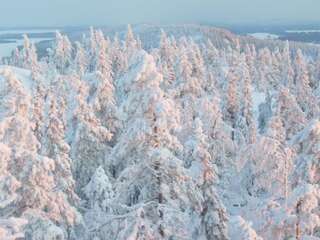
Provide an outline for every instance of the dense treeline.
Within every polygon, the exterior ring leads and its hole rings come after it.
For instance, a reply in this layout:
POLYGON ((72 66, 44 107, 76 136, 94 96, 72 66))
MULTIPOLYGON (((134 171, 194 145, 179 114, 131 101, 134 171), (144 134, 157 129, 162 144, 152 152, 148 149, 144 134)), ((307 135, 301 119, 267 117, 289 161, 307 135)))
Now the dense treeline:
POLYGON ((144 50, 142 41, 133 33, 129 25, 125 40, 120 40, 116 35, 112 40, 105 36, 102 31, 91 28, 90 35, 75 43, 71 42, 66 35, 57 32, 54 43, 44 58, 38 59, 36 48, 25 35, 23 48, 14 50, 7 66, 0 66, 0 237, 7 238, 24 237, 28 239, 127 239, 211 239, 320 239, 319 198, 320 169, 319 164, 320 124, 318 120, 320 112, 320 56, 290 46, 288 41, 272 47, 259 47, 246 38, 223 36, 223 44, 217 44, 208 37, 197 43, 192 37, 175 37, 161 32, 159 47, 144 50))

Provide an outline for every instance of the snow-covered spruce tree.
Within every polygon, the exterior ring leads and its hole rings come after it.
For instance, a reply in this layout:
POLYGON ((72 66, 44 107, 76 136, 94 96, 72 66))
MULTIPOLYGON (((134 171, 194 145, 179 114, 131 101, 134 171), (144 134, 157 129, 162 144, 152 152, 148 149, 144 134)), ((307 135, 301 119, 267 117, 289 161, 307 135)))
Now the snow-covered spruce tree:
MULTIPOLYGON (((284 174, 284 177, 290 177, 287 179, 291 179, 288 190, 292 190, 287 192, 287 199, 284 206, 281 202, 271 204, 267 209, 260 210, 264 215, 268 215, 265 226, 262 236, 266 238, 290 238, 301 239, 319 236, 318 230, 320 222, 316 212, 319 211, 318 173, 317 155, 318 153, 318 132, 319 125, 317 121, 313 120, 300 132, 293 137, 291 143, 296 152, 295 165, 292 174, 284 174), (273 220, 268 222, 268 218, 273 220)), ((285 140, 284 128, 282 131, 273 131, 274 138, 285 140)))
MULTIPOLYGON (((164 94, 158 84, 162 82, 162 77, 155 69, 153 58, 144 52, 136 52, 135 58, 131 62, 131 69, 119 82, 120 87, 125 90, 122 98, 122 102, 119 113, 121 119, 124 124, 130 128, 122 130, 122 135, 125 136, 125 131, 129 131, 133 133, 138 130, 137 128, 146 121, 145 118, 148 110, 156 109, 157 105, 154 106, 150 103, 155 103, 158 98, 166 100, 160 104, 168 104, 168 109, 163 109, 173 114, 174 117, 169 123, 177 127, 177 113, 171 108, 172 101, 164 97, 164 94), (134 129, 129 124, 136 124, 140 122, 134 129), (152 68, 149 71, 148 67, 152 68), (135 118, 136 114, 138 118, 135 118)), ((118 144, 114 149, 116 154, 121 153, 120 149, 125 149, 128 144, 128 140, 121 137, 119 141, 125 140, 123 147, 119 148, 122 144, 118 144)), ((168 143, 172 144, 171 148, 175 149, 177 143, 174 137, 170 133, 170 128, 164 132, 171 136, 168 143)), ((123 168, 119 166, 129 164, 120 160, 117 164, 121 171, 123 168)), ((151 117, 148 113, 148 119, 151 117)), ((140 137, 138 134, 136 137, 140 137)))
POLYGON ((97 47, 96 30, 92 27, 90 27, 90 34, 88 39, 85 38, 83 41, 85 43, 83 43, 88 56, 88 70, 89 72, 93 72, 94 71, 96 67, 97 51, 97 47))
POLYGON ((250 77, 251 75, 252 82, 256 84, 257 80, 257 74, 258 74, 256 66, 256 58, 257 56, 255 46, 253 45, 246 44, 244 52, 246 64, 247 64, 249 72, 250 77))
POLYGON ((21 67, 31 70, 26 73, 30 74, 32 80, 29 85, 32 96, 33 94, 32 103, 32 112, 31 116, 33 124, 33 129, 36 136, 39 141, 41 141, 42 136, 42 129, 44 122, 44 106, 46 91, 46 84, 42 75, 43 71, 42 65, 41 61, 38 61, 38 58, 35 45, 31 43, 28 37, 24 34, 24 43, 23 47, 20 52, 17 48, 16 51, 19 55, 15 57, 20 59, 12 60, 16 62, 15 65, 17 67, 21 67))
POLYGON ((34 96, 32 100, 32 115, 33 129, 34 133, 40 143, 43 139, 44 130, 45 122, 45 103, 46 89, 40 81, 36 81, 36 83, 33 90, 34 94, 34 96))
POLYGON ((201 218, 201 233, 205 239, 228 239, 227 234, 227 218, 226 211, 217 194, 214 183, 217 181, 217 168, 213 163, 212 155, 209 152, 209 146, 206 135, 203 132, 201 120, 197 117, 194 122, 193 130, 192 134, 186 143, 184 148, 186 152, 187 166, 192 174, 192 177, 201 191, 203 196, 201 218))
POLYGON ((160 68, 164 78, 164 84, 166 87, 170 87, 174 82, 176 78, 175 65, 175 53, 174 49, 171 44, 171 41, 163 30, 161 30, 160 43, 159 48, 159 52, 160 68))
POLYGON ((192 65, 192 75, 197 78, 198 78, 198 81, 202 82, 205 75, 205 69, 203 57, 198 44, 197 44, 192 41, 190 43, 190 49, 189 54, 192 65))
MULTIPOLYGON (((197 100, 196 105, 196 116, 200 118, 203 124, 203 131, 208 139, 209 147, 209 152, 212 157, 212 161, 220 167, 220 171, 222 172, 221 167, 230 167, 226 160, 231 161, 233 160, 225 156, 229 154, 234 151, 234 145, 231 139, 229 128, 227 124, 223 121, 219 98, 215 96, 210 96, 206 95, 197 100)), ((218 172, 216 173, 219 175, 222 173, 218 172)))
POLYGON ((295 180, 295 184, 297 187, 300 183, 304 182, 312 184, 320 184, 319 170, 320 172, 319 165, 319 156, 320 152, 319 148, 320 136, 320 123, 316 120, 311 120, 305 128, 294 137, 292 141, 295 147, 296 146, 298 155, 296 172, 295 180))
POLYGON ((291 57, 290 46, 289 41, 286 41, 285 44, 282 54, 282 60, 280 64, 281 70, 280 68, 282 80, 285 86, 290 89, 293 89, 294 79, 294 71, 292 65, 291 57))
MULTIPOLYGON (((69 158, 69 167, 71 168, 76 181, 76 186, 77 193, 80 193, 79 189, 80 189, 86 184, 87 184, 97 165, 93 166, 93 170, 90 171, 89 174, 80 173, 83 177, 84 183, 81 183, 81 187, 79 188, 80 180, 79 175, 77 175, 79 165, 80 166, 88 166, 84 162, 88 162, 87 160, 83 162, 81 157, 87 151, 82 151, 79 149, 87 143, 80 143, 78 136, 82 130, 84 115, 87 117, 86 123, 91 121, 90 129, 97 123, 93 108, 88 104, 89 98, 89 89, 86 75, 81 78, 74 69, 69 74, 65 75, 50 73, 47 75, 50 80, 46 96, 45 111, 45 128, 43 132, 44 136, 41 141, 43 150, 44 153, 53 152, 53 145, 57 150, 57 155, 64 155, 63 159, 69 158), (52 137, 52 132, 56 132, 57 134, 52 137)), ((93 146, 87 145, 88 149, 93 146)), ((100 131, 99 125, 96 129, 100 131)))
POLYGON ((110 150, 108 143, 112 137, 112 133, 105 127, 102 124, 95 114, 92 106, 87 101, 89 94, 89 88, 86 83, 82 81, 78 91, 76 98, 78 105, 74 111, 72 121, 74 126, 74 130, 71 148, 71 158, 74 159, 73 168, 73 172, 76 182, 76 188, 78 193, 83 197, 83 188, 89 181, 94 172, 100 165, 105 167, 104 157, 110 150))
POLYGON ((257 232, 265 239, 318 239, 319 234, 318 231, 320 222, 317 213, 318 209, 319 193, 317 188, 310 184, 306 184, 302 183, 291 192, 288 199, 288 203, 286 208, 278 202, 274 201, 267 201, 254 210, 260 213, 259 218, 259 227, 257 227, 257 232))
POLYGON ((112 71, 111 67, 110 58, 107 53, 108 47, 108 43, 104 36, 103 32, 98 30, 97 30, 95 34, 96 35, 97 45, 97 50, 96 54, 97 54, 95 62, 96 62, 95 71, 100 72, 103 76, 107 78, 111 78, 112 76, 112 71))
POLYGON ((260 49, 258 53, 258 60, 257 64, 258 76, 259 81, 257 81, 258 89, 264 91, 269 88, 272 84, 272 79, 270 79, 271 74, 270 73, 272 70, 272 58, 270 50, 271 49, 265 48, 261 49, 260 49))
POLYGON ((296 91, 297 101, 299 104, 303 112, 309 117, 315 117, 319 115, 319 110, 320 112, 317 102, 318 101, 314 96, 312 90, 310 86, 310 81, 309 74, 306 61, 301 51, 302 50, 298 50, 296 54, 296 58, 294 63, 296 72, 295 77, 296 91))
POLYGON ((197 181, 199 185, 202 185, 204 181, 203 177, 204 167, 206 165, 211 165, 207 168, 212 168, 214 172, 211 160, 211 156, 209 152, 209 145, 207 141, 207 136, 203 133, 202 123, 200 119, 196 118, 193 123, 192 131, 188 139, 185 144, 184 149, 184 153, 186 161, 186 167, 190 169, 191 167, 193 173, 197 175, 194 176, 195 181, 197 181), (207 162, 205 163, 201 161, 207 162))
POLYGON ((222 202, 219 198, 217 191, 214 187, 212 174, 213 174, 211 169, 207 167, 204 171, 205 182, 202 187, 203 195, 202 210, 201 214, 202 218, 201 226, 204 233, 204 238, 208 240, 213 239, 218 239, 225 240, 229 239, 228 234, 228 229, 227 222, 228 224, 227 212, 222 202))
POLYGON ((244 220, 241 216, 234 216, 230 221, 229 233, 230 239, 235 240, 240 240, 244 239, 249 240, 263 240, 263 238, 259 236, 249 223, 244 220))
POLYGON ((193 82, 197 80, 196 79, 192 77, 192 65, 188 57, 187 53, 188 49, 182 48, 184 49, 180 49, 181 53, 179 57, 178 74, 178 78, 179 86, 181 86, 181 91, 180 95, 184 95, 190 92, 195 94, 199 93, 198 90, 200 86, 196 83, 193 82))
POLYGON ((215 47, 210 39, 208 39, 203 51, 204 59, 207 65, 211 66, 212 67, 217 67, 218 65, 218 61, 220 56, 219 55, 219 50, 215 47))
MULTIPOLYGON (((72 161, 70 157, 69 158, 70 147, 65 140, 65 126, 63 122, 60 114, 63 109, 58 107, 58 101, 55 99, 51 99, 47 125, 44 131, 45 136, 44 137, 45 141, 42 144, 42 149, 41 151, 43 155, 47 156, 55 161, 55 169, 54 175, 57 185, 56 187, 60 190, 66 193, 69 198, 69 201, 72 202, 77 200, 74 190, 75 185, 72 174, 72 161)), ((61 100, 60 103, 61 106, 61 100)))
MULTIPOLYGON (((7 169, 17 180, 16 184, 19 194, 8 210, 8 216, 14 216, 24 218, 28 220, 25 230, 25 235, 27 236, 28 229, 35 227, 35 222, 49 223, 55 227, 56 231, 52 232, 50 237, 55 237, 59 235, 62 238, 71 238, 75 235, 74 226, 81 223, 81 218, 76 210, 68 201, 65 192, 60 189, 55 177, 57 172, 57 166, 54 160, 38 154, 38 149, 41 147, 33 132, 33 127, 31 121, 32 108, 30 90, 26 88, 25 81, 32 81, 24 77, 29 75, 16 76, 8 70, 4 70, 1 74, 1 93, 3 111, 0 120, 0 141, 2 145, 6 145, 8 149, 11 153, 7 159, 7 169)), ((37 236, 42 239, 47 235, 47 231, 43 228, 42 235, 37 236)), ((14 191, 14 185, 12 185, 12 191, 14 191)))
POLYGON ((281 80, 282 80, 281 67, 282 56, 280 51, 278 47, 274 49, 274 50, 271 54, 271 66, 270 73, 268 73, 267 78, 268 81, 272 88, 277 88, 282 85, 281 80))
POLYGON ((256 123, 253 116, 252 90, 253 92, 250 73, 247 65, 243 60, 242 62, 242 87, 242 94, 241 99, 242 101, 240 107, 240 115, 237 122, 237 126, 242 134, 245 138, 248 143, 254 143, 256 139, 257 130, 256 127, 256 123))
POLYGON ((1 149, 0 147, 1 158, 0 156, 1 166, 0 172, 1 180, 1 184, 0 188, 1 194, 0 202, 2 211, 9 207, 10 205, 11 204, 15 202, 18 196, 19 195, 15 192, 21 185, 21 184, 14 176, 10 174, 8 167, 10 159, 11 151, 11 149, 7 146, 6 145, 1 143, 1 149))
POLYGON ((94 237, 99 238, 99 231, 94 231, 95 227, 109 219, 105 216, 112 213, 111 205, 110 203, 114 196, 112 186, 108 177, 105 173, 104 169, 102 167, 98 167, 91 178, 89 183, 85 186, 83 190, 85 195, 86 200, 86 210, 84 215, 84 219, 86 223, 86 225, 90 232, 89 234, 89 238, 94 239, 94 237), (89 230, 94 229, 91 231, 89 230))
POLYGON ((283 122, 280 117, 275 116, 270 119, 269 128, 268 126, 267 136, 271 138, 275 143, 279 149, 277 151, 279 152, 276 157, 280 157, 278 164, 277 163, 280 172, 278 177, 281 184, 280 188, 282 188, 282 197, 285 203, 285 207, 287 207, 287 201, 291 188, 291 184, 289 181, 290 176, 292 172, 293 164, 293 150, 286 146, 285 141, 286 140, 285 135, 285 129, 283 125, 283 122), (281 177, 283 178, 281 181, 281 177))
POLYGON ((70 65, 72 60, 72 45, 69 39, 66 35, 62 35, 58 30, 56 33, 55 41, 52 47, 53 48, 49 50, 49 55, 50 59, 49 60, 52 67, 52 65, 56 68, 59 73, 64 74, 66 73, 67 69, 70 65))
POLYGON ((309 64, 310 82, 312 89, 316 90, 314 92, 317 97, 319 96, 320 83, 319 83, 318 79, 320 79, 320 69, 319 71, 320 64, 320 60, 319 53, 318 55, 314 61, 309 64))
POLYGON ((10 64, 11 65, 18 67, 22 67, 23 60, 22 58, 22 54, 20 50, 18 49, 20 48, 16 48, 12 51, 11 55, 10 64))
POLYGON ((162 61, 165 62, 169 60, 167 59, 171 57, 170 47, 170 43, 168 38, 164 30, 161 29, 160 41, 159 48, 159 54, 162 61))
POLYGON ((112 198, 113 198, 113 191, 112 186, 107 175, 106 175, 104 170, 102 167, 98 167, 95 172, 91 178, 89 183, 85 186, 84 191, 85 195, 88 200, 88 207, 93 210, 107 212, 111 210, 108 210, 108 200, 112 198))
POLYGON ((79 78, 83 77, 87 70, 88 66, 88 59, 84 48, 80 42, 76 42, 75 45, 76 45, 76 49, 75 58, 73 64, 74 64, 73 68, 76 73, 81 77, 79 78))
POLYGON ((291 138, 297 133, 301 130, 302 130, 306 123, 306 116, 303 112, 298 104, 294 95, 292 95, 292 94, 288 88, 281 88, 278 93, 277 100, 275 108, 276 113, 284 120, 284 125, 286 132, 286 139, 290 139, 291 138))
MULTIPOLYGON (((271 118, 269 128, 267 132, 268 137, 269 137, 273 140, 273 144, 271 144, 271 148, 270 152, 275 149, 274 155, 278 162, 274 162, 276 169, 273 167, 269 170, 273 174, 270 175, 275 177, 270 181, 278 181, 280 184, 271 183, 277 185, 280 192, 280 198, 284 200, 285 206, 286 208, 288 196, 290 192, 291 188, 291 184, 289 179, 292 172, 293 164, 293 152, 285 143, 285 132, 281 120, 277 117, 273 117, 275 118, 271 118)), ((274 197, 276 197, 278 193, 274 192, 274 197)))
POLYGON ((189 222, 199 219, 201 204, 201 195, 196 189, 182 165, 182 161, 175 157, 175 153, 179 148, 179 144, 173 134, 174 130, 178 125, 172 101, 166 97, 160 87, 162 77, 157 71, 153 58, 144 52, 138 52, 130 65, 132 70, 122 81, 123 87, 129 87, 129 91, 121 106, 122 118, 124 122, 124 127, 118 142, 109 158, 115 163, 112 171, 116 178, 114 204, 119 205, 112 210, 118 209, 117 215, 109 219, 109 225, 105 224, 101 229, 104 233, 109 232, 108 239, 126 239, 130 237, 134 239, 168 239, 185 237, 190 238, 195 231, 187 228, 189 222))
POLYGON ((10 213, 15 205, 18 199, 19 195, 18 189, 21 187, 21 183, 10 173, 9 164, 11 164, 11 158, 12 150, 7 145, 0 143, 0 183, 1 181, 0 188, 0 209, 1 213, 0 220, 0 239, 14 239, 20 237, 24 237, 23 228, 26 223, 27 225, 27 220, 22 218, 12 217, 10 219, 6 217, 3 213, 10 213))
POLYGON ((138 44, 137 40, 134 35, 131 25, 128 25, 127 27, 127 31, 125 40, 125 44, 124 46, 128 61, 130 61, 130 59, 135 52, 138 48, 138 44))
POLYGON ((102 124, 106 127, 114 134, 116 133, 118 126, 118 121, 116 115, 115 89, 113 82, 112 71, 112 66, 110 60, 110 55, 107 55, 107 42, 104 37, 103 33, 101 31, 97 31, 96 35, 96 39, 98 39, 98 48, 95 74, 97 79, 96 86, 95 85, 96 90, 93 94, 92 104, 96 113, 102 124))
POLYGON ((0 235, 1 239, 19 239, 24 238, 25 234, 24 234, 23 230, 26 224, 27 223, 25 219, 13 218, 9 218, 11 219, 0 219, 0 235))
POLYGON ((255 144, 249 146, 242 157, 246 159, 247 163, 245 166, 247 171, 251 172, 250 176, 245 177, 243 184, 250 196, 271 198, 283 201, 283 205, 285 207, 291 187, 289 179, 292 172, 293 164, 293 152, 285 143, 286 138, 285 131, 282 120, 279 116, 273 116, 269 122, 268 129, 265 136, 260 137, 255 144))
POLYGON ((116 79, 117 79, 127 70, 128 66, 128 61, 125 54, 124 49, 117 35, 116 34, 112 42, 110 48, 110 55, 112 68, 112 72, 115 80, 116 79))
POLYGON ((38 58, 35 45, 33 44, 35 43, 31 43, 30 40, 27 35, 24 35, 24 40, 23 49, 21 50, 22 58, 22 67, 31 70, 32 78, 35 79, 38 77, 39 77, 40 72, 40 68, 38 60, 38 58))
POLYGON ((231 126, 232 130, 231 131, 231 139, 234 141, 236 138, 236 125, 239 115, 239 98, 237 88, 238 90, 238 82, 239 80, 234 72, 231 70, 228 75, 228 86, 226 100, 226 116, 225 118, 231 126))
POLYGON ((294 231, 296 236, 300 237, 312 235, 320 237, 319 230, 320 220, 316 213, 319 211, 319 201, 320 197, 319 192, 319 171, 320 173, 319 164, 319 143, 320 137, 319 130, 320 123, 316 120, 311 120, 304 129, 295 136, 292 141, 292 145, 296 148, 297 154, 295 171, 293 175, 293 182, 294 190, 289 199, 289 208, 291 213, 295 215, 295 227, 294 231))
POLYGON ((247 203, 253 210, 246 211, 242 216, 254 221, 253 225, 258 234, 265 239, 284 239, 293 235, 294 225, 294 213, 292 201, 292 194, 295 194, 293 188, 292 175, 294 168, 294 151, 286 144, 286 135, 282 120, 279 116, 274 116, 270 119, 267 133, 263 136, 259 137, 257 141, 254 145, 250 145, 246 150, 244 158, 248 161, 242 170, 246 170, 242 173, 243 179, 239 187, 245 187, 247 194, 251 197, 247 197, 247 203), (254 220, 259 216, 259 221, 254 220))
POLYGON ((181 130, 179 134, 179 138, 183 143, 192 128, 192 123, 198 113, 196 108, 197 102, 201 97, 204 92, 204 86, 203 79, 198 77, 194 75, 192 62, 188 56, 189 51, 192 51, 192 48, 181 47, 179 55, 178 71, 175 90, 176 89, 175 93, 177 100, 178 106, 180 110, 181 118, 181 130))

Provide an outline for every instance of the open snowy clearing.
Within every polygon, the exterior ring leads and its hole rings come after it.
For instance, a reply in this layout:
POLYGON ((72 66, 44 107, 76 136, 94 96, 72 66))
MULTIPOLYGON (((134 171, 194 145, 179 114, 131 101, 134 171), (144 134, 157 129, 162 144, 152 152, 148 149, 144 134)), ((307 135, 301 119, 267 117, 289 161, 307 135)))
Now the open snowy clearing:
POLYGON ((248 34, 248 35, 258 39, 278 39, 279 37, 279 35, 269 33, 265 33, 262 32, 258 33, 252 33, 248 34))

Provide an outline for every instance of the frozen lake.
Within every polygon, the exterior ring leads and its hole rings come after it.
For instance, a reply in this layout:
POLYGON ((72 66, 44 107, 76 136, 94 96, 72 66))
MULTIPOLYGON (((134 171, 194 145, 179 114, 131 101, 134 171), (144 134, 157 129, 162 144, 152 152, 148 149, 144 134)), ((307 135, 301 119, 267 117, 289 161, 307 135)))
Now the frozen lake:
POLYGON ((320 29, 308 29, 306 30, 286 30, 286 33, 320 33, 320 29))
POLYGON ((38 36, 34 37, 30 37, 31 42, 36 43, 47 40, 51 40, 52 38, 45 37, 41 37, 41 34, 53 33, 57 30, 55 29, 22 29, 20 30, 16 29, 12 30, 8 29, 10 30, 0 30, 0 58, 10 56, 12 51, 18 46, 22 45, 23 43, 23 39, 21 39, 22 35, 25 34, 29 35, 31 34, 35 34, 38 36), (8 36, 8 38, 5 37, 8 36), (14 38, 11 37, 14 36, 14 38))

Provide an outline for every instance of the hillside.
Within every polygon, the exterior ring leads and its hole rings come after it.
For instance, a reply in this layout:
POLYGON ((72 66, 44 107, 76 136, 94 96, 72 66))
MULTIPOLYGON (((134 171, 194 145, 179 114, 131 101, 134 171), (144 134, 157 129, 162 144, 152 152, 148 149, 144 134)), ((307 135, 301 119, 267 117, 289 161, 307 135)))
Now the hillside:
POLYGON ((0 239, 53 240, 161 240, 195 239, 199 240, 320 239, 320 163, 320 81, 320 58, 318 47, 301 44, 237 36, 225 30, 194 25, 161 27, 148 25, 138 25, 133 31, 130 27, 116 35, 91 28, 87 36, 78 41, 58 32, 53 44, 44 57, 38 58, 36 46, 25 36, 23 49, 16 49, 0 68, 0 239))

